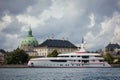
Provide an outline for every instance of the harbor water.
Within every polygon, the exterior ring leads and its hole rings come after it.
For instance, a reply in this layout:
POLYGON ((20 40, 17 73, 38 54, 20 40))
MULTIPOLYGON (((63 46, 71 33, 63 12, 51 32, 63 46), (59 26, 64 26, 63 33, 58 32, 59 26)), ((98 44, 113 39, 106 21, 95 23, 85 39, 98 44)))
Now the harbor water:
POLYGON ((0 80, 120 80, 120 68, 0 68, 0 80))

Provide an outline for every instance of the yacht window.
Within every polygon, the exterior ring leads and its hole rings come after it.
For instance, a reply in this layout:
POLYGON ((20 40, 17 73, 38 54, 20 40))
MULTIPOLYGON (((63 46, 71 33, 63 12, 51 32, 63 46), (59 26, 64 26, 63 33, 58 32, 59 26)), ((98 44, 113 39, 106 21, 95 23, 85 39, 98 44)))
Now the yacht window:
POLYGON ((62 57, 70 57, 68 56, 59 56, 62 57))
POLYGON ((81 56, 76 56, 79 57, 81 56))
POLYGON ((78 62, 81 62, 81 60, 78 60, 78 62))
POLYGON ((90 61, 88 60, 82 60, 83 63, 88 63, 90 61))
POLYGON ((67 60, 51 60, 49 61, 56 62, 67 62, 67 60))
POLYGON ((74 64, 71 65, 74 66, 74 64))
POLYGON ((74 62, 74 60, 70 60, 68 61, 74 62))
POLYGON ((78 66, 80 66, 80 64, 75 64, 78 66))
POLYGON ((103 60, 98 60, 101 62, 103 62, 103 60))
POLYGON ((99 55, 97 56, 94 57, 103 57, 99 55))
POLYGON ((77 57, 75 56, 70 56, 73 57, 77 57))
POLYGON ((66 57, 70 57, 68 56, 63 56, 66 57))
POLYGON ((60 64, 60 66, 63 66, 63 64, 60 64))
POLYGON ((34 63, 31 63, 31 66, 34 66, 34 63))
POLYGON ((82 56, 82 58, 89 58, 89 56, 82 56))
POLYGON ((69 66, 69 64, 66 64, 66 66, 69 66))

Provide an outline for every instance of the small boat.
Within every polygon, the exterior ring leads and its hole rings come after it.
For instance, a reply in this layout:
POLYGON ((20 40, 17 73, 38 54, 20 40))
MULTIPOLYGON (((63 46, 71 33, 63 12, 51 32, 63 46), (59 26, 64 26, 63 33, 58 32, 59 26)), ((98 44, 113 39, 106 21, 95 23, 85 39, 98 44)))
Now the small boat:
POLYGON ((56 57, 52 57, 38 58, 31 58, 28 63, 28 66, 33 67, 49 68, 81 68, 92 67, 90 68, 95 67, 111 67, 111 65, 107 63, 101 55, 102 54, 96 53, 87 53, 87 52, 84 46, 84 41, 82 41, 81 48, 79 51, 77 51, 70 53, 64 53, 60 54, 56 57))

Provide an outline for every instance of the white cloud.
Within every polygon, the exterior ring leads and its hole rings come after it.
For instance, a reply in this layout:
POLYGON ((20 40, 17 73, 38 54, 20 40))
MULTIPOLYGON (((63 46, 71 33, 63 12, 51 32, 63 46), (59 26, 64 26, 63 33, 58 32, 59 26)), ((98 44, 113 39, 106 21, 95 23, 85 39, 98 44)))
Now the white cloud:
POLYGON ((78 16, 78 15, 82 14, 83 9, 78 8, 82 11, 80 13, 77 7, 76 8, 76 3, 72 1, 67 1, 67 0, 63 2, 62 0, 52 0, 52 4, 50 8, 46 10, 44 10, 41 14, 40 16, 39 14, 39 17, 44 24, 47 20, 48 20, 52 18, 57 19, 64 19, 62 18, 66 19, 66 17, 68 21, 70 20, 74 21, 72 20, 78 16))
POLYGON ((74 21, 74 19, 75 19, 79 16, 77 15, 83 14, 84 10, 79 7, 79 8, 75 5, 78 3, 75 3, 75 2, 71 0, 69 1, 65 0, 64 2, 61 0, 52 0, 52 4, 51 5, 48 9, 44 9, 43 12, 37 13, 35 14, 37 15, 30 15, 31 13, 29 12, 33 11, 34 6, 29 6, 27 9, 26 15, 25 13, 23 14, 18 15, 15 17, 19 20, 18 21, 24 24, 30 25, 35 27, 42 26, 43 26, 49 22, 47 22, 48 20, 52 21, 52 19, 56 19, 59 20, 64 18, 66 21, 74 21))
POLYGON ((90 21, 90 25, 87 27, 91 28, 94 27, 95 23, 96 16, 95 18, 95 16, 92 12, 91 15, 89 17, 90 21))
MULTIPOLYGON (((17 15, 16 17, 19 23, 20 22, 26 25, 32 25, 30 26, 33 28, 37 27, 40 22, 38 17, 37 19, 37 17, 24 14, 22 15, 17 15)), ((27 27, 28 27, 29 26, 27 26, 27 27)))
POLYGON ((101 31, 99 35, 102 36, 100 35, 108 34, 108 36, 112 38, 112 37, 117 36, 114 34, 119 33, 120 33, 120 13, 116 12, 115 12, 111 18, 107 18, 109 17, 105 18, 105 19, 101 24, 101 31), (117 31, 117 29, 118 29, 118 30, 117 31))
POLYGON ((85 37, 85 38, 88 43, 88 45, 87 43, 89 50, 91 48, 95 48, 97 46, 106 46, 109 42, 116 43, 120 43, 120 13, 116 12, 115 12, 111 18, 109 17, 104 17, 106 18, 102 21, 104 22, 99 23, 101 24, 100 28, 101 28, 100 32, 97 33, 99 34, 93 34, 94 30, 92 33, 91 31, 86 34, 85 37))
POLYGON ((26 25, 27 24, 28 25, 32 25, 30 26, 34 28, 40 26, 47 24, 46 23, 46 21, 50 19, 51 18, 59 19, 62 18, 63 14, 61 13, 63 13, 63 9, 62 4, 64 3, 58 3, 61 1, 57 2, 59 1, 53 1, 53 3, 49 9, 45 9, 42 13, 36 13, 36 15, 30 15, 30 13, 33 7, 34 9, 34 6, 29 6, 27 9, 27 13, 25 14, 26 13, 18 15, 16 17, 18 21, 26 25))
POLYGON ((93 34, 92 32, 88 32, 85 36, 85 38, 84 36, 86 43, 87 41, 87 48, 91 48, 94 47, 95 43, 94 43, 96 38, 93 34))
POLYGON ((113 19, 108 18, 104 18, 106 19, 102 22, 101 23, 101 30, 100 35, 105 35, 103 34, 110 32, 108 31, 113 30, 114 26, 114 24, 112 20, 113 19))
POLYGON ((4 47, 7 47, 8 52, 9 51, 14 48, 17 48, 18 47, 20 43, 20 39, 18 34, 13 34, 15 35, 11 34, 6 34, 5 36, 6 40, 4 44, 4 47))
POLYGON ((114 35, 111 40, 111 42, 118 43, 120 44, 120 25, 115 27, 113 35, 114 35))
POLYGON ((28 6, 27 11, 27 13, 30 13, 32 10, 32 6, 28 6))
POLYGON ((6 14, 2 17, 2 18, 0 22, 0 31, 7 27, 12 21, 12 17, 10 15, 6 14))

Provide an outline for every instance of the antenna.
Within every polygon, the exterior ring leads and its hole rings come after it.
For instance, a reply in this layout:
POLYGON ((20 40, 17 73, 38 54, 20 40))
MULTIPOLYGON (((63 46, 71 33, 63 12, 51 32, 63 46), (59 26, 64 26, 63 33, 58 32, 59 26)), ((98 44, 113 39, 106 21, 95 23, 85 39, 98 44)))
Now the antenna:
POLYGON ((54 35, 53 33, 51 38, 54 39, 54 35))

